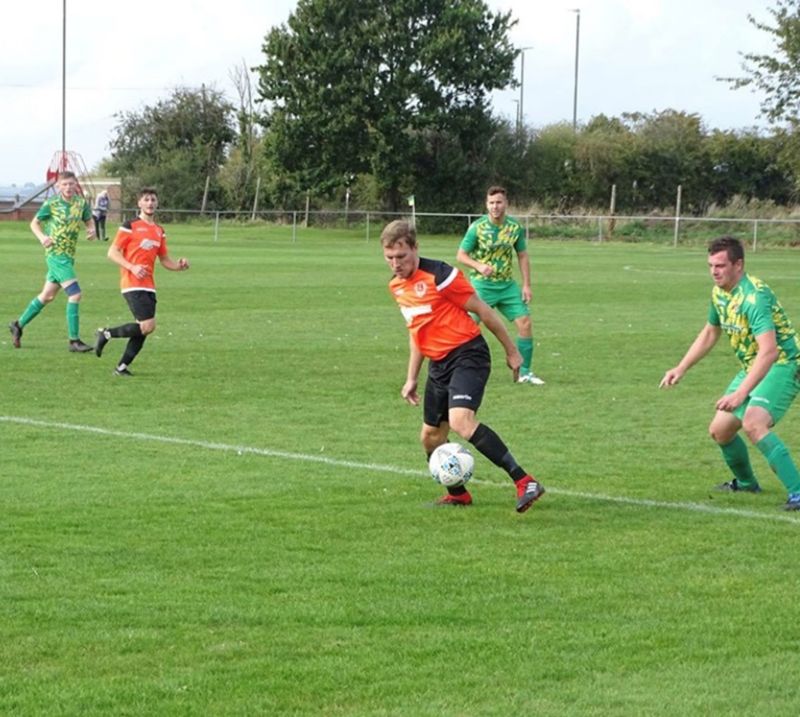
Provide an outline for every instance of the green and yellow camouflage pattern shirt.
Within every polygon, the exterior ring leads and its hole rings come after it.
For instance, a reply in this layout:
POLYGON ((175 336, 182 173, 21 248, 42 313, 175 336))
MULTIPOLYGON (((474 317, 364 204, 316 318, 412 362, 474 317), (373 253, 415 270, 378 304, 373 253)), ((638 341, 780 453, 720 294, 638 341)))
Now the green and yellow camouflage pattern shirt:
POLYGON ((507 216, 501 226, 495 225, 488 215, 484 215, 470 225, 459 247, 477 261, 492 266, 494 271, 488 278, 473 269, 469 270, 470 281, 508 282, 513 280, 513 261, 515 253, 526 251, 525 228, 514 218, 507 216))
POLYGON ((91 219, 91 209, 89 204, 83 196, 75 194, 69 202, 58 195, 45 201, 37 213, 36 218, 42 225, 44 232, 52 239, 52 243, 46 250, 47 255, 67 256, 74 259, 78 238, 87 221, 91 219))
POLYGON ((756 337, 769 331, 775 331, 778 354, 777 364, 800 363, 800 341, 782 306, 769 286, 758 278, 745 274, 736 286, 729 292, 715 286, 712 293, 707 323, 721 328, 728 336, 736 356, 745 371, 749 371, 756 357, 758 348, 756 337))

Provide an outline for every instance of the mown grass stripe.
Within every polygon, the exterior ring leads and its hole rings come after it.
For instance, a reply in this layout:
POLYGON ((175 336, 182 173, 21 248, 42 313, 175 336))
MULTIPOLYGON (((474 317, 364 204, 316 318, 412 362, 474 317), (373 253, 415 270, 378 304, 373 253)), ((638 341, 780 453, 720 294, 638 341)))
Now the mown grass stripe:
MULTIPOLYGON (((359 462, 304 453, 300 453, 176 437, 117 430, 80 424, 48 421, 16 416, 0 416, 0 422, 50 429, 90 433, 98 435, 183 446, 235 453, 239 455, 254 455, 289 460, 310 462, 340 467, 411 476, 427 476, 425 471, 383 464, 359 462)), ((789 515, 763 513, 758 511, 712 506, 700 503, 665 501, 600 494, 554 488, 548 482, 547 493, 590 501, 596 501, 641 507, 667 509, 788 523, 800 526, 800 519, 789 515)), ((475 479, 478 484, 504 488, 509 484, 475 479)))

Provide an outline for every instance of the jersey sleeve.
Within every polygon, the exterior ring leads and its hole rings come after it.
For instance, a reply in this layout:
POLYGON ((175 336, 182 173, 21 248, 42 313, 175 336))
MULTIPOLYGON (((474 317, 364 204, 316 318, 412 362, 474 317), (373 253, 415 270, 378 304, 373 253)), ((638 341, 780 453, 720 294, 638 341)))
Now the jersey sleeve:
POLYGON ((721 322, 713 300, 709 301, 709 309, 707 319, 708 323, 713 326, 717 327, 721 326, 721 322))
POLYGON ((467 253, 471 253, 475 247, 477 242, 477 233, 476 224, 474 221, 469 227, 462 240, 459 247, 461 249, 467 253))
POLYGON ((466 303, 475 293, 475 289, 459 270, 453 269, 454 274, 447 278, 439 290, 442 296, 452 303, 462 308, 466 303))
POLYGON ((514 249, 516 253, 525 252, 527 249, 527 243, 524 229, 522 225, 518 225, 517 232, 517 238, 514 244, 514 249))
POLYGON ((125 249, 132 234, 131 228, 131 224, 129 221, 123 223, 119 228, 115 236, 113 243, 124 254, 125 249))
POLYGON ((757 336, 771 331, 775 331, 775 326, 772 314, 772 301, 771 292, 761 289, 754 294, 747 297, 743 309, 747 316, 754 336, 757 336))
POLYGON ((162 228, 161 233, 161 243, 158 251, 156 256, 163 257, 168 255, 167 240, 166 234, 164 233, 162 228))
POLYGON ((35 218, 40 221, 46 221, 51 218, 51 211, 50 200, 44 202, 36 213, 35 218))

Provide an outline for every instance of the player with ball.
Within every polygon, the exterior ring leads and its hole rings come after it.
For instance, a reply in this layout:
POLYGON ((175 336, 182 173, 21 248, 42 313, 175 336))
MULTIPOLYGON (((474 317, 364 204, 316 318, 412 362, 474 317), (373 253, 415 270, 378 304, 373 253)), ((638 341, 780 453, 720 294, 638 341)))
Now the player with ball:
MULTIPOLYGON (((394 275, 389 284, 390 291, 397 302, 408 326, 410 351, 407 376, 400 395, 410 404, 419 406, 420 398, 417 392, 418 377, 425 357, 430 360, 424 395, 421 441, 429 460, 437 449, 447 443, 450 428, 493 463, 507 472, 516 485, 517 498, 516 511, 522 513, 544 494, 544 487, 518 464, 501 438, 489 426, 478 422, 476 417, 491 370, 491 355, 480 328, 468 314, 472 311, 499 340, 506 352, 506 362, 516 382, 523 358, 498 315, 476 295, 475 290, 459 270, 443 262, 419 256, 415 229, 407 220, 396 220, 386 226, 381 235, 384 257, 394 275)), ((464 484, 468 478, 450 480, 438 468, 435 475, 448 491, 437 503, 449 506, 469 506, 473 499, 464 484)), ((447 457, 436 452, 437 466, 447 457)), ((451 461, 456 470, 465 470, 451 461)))

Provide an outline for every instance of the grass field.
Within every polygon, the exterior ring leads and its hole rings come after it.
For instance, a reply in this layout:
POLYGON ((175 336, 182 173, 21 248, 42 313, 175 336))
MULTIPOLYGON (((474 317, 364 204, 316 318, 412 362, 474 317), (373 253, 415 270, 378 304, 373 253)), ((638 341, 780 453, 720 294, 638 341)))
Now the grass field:
MULTIPOLYGON (((515 514, 513 486, 479 455, 471 509, 431 509, 439 490, 426 474, 417 439, 421 414, 399 398, 407 360, 407 332, 386 287, 388 276, 378 244, 344 232, 302 231, 296 239, 276 228, 229 228, 217 243, 185 226, 170 230, 171 254, 192 260, 190 273, 159 272, 159 325, 125 380, 110 375, 124 342, 110 342, 103 358, 67 353, 63 295, 26 328, 21 350, 13 350, 5 327, 39 290, 44 275, 41 251, 23 224, 0 223, 2 275, 0 355, 0 714, 33 715, 796 715, 800 709, 800 581, 796 562, 800 517, 780 511, 785 492, 755 450, 752 459, 765 490, 761 495, 724 495, 710 489, 728 477, 718 450, 705 433, 714 403, 737 368, 730 350, 720 347, 670 392, 656 389, 664 370, 676 363, 705 320, 710 286, 703 250, 627 244, 533 243, 536 371, 548 382, 543 388, 513 385, 494 339, 495 368, 480 415, 543 482, 549 493, 525 515, 515 514)), ((82 242, 78 254, 83 339, 91 342, 95 327, 130 320, 104 246, 82 242)), ((799 323, 798 254, 784 249, 749 256, 748 269, 769 282, 799 323)), ((777 431, 800 458, 800 409, 794 407, 777 431)), ((452 259, 458 239, 422 238, 423 255, 452 259)))

